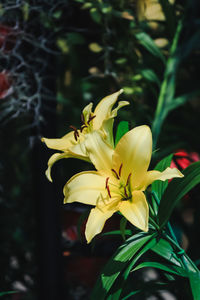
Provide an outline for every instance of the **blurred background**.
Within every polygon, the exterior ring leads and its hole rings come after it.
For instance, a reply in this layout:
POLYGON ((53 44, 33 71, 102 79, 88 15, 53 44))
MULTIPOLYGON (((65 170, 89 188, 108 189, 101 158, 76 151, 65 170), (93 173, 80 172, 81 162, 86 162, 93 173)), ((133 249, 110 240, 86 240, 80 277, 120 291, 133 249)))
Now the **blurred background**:
MULTIPOLYGON (((41 143, 41 137, 58 138, 68 133, 70 124, 79 127, 81 110, 90 102, 97 104, 103 97, 123 88, 124 92, 119 99, 129 101, 131 105, 121 110, 115 124, 114 131, 121 120, 129 121, 130 128, 139 125, 146 124, 151 126, 154 139, 154 152, 152 168, 162 157, 175 152, 173 164, 181 170, 185 168, 192 162, 199 160, 200 148, 199 123, 200 105, 199 80, 200 58, 200 29, 199 4, 193 0, 117 0, 113 1, 99 0, 47 0, 40 1, 2 0, 0 5, 0 192, 0 296, 4 299, 19 300, 52 299, 88 299, 100 269, 123 241, 121 236, 113 238, 106 236, 96 238, 94 243, 87 245, 84 236, 84 226, 88 212, 88 207, 75 204, 63 205, 62 187, 70 177, 81 170, 91 169, 90 165, 85 162, 70 159, 59 161, 52 169, 53 184, 49 182, 44 175, 50 155, 54 153, 41 143)), ((200 209, 199 188, 195 189, 181 201, 172 217, 172 223, 182 246, 192 258, 198 263, 200 247, 197 237, 200 233, 200 209)), ((169 287, 169 296, 146 289, 144 295, 133 299, 185 299, 182 293, 182 282, 177 282, 177 287, 169 287)), ((105 231, 118 230, 120 225, 119 215, 108 221, 105 231)), ((141 272, 135 279, 135 284, 141 280, 141 272)))

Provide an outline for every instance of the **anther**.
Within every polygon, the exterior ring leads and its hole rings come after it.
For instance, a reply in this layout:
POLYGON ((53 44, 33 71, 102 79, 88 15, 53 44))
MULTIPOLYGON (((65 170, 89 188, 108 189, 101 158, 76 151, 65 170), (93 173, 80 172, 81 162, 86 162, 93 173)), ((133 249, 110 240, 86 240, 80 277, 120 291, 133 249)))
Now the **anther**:
POLYGON ((110 187, 109 189, 108 183, 109 177, 107 177, 106 180, 106 184, 105 189, 106 187, 109 197, 110 198, 111 198, 110 187))
POLYGON ((131 172, 128 176, 126 184, 126 186, 129 184, 130 178, 132 174, 131 172))
POLYGON ((89 124, 96 116, 96 115, 91 116, 91 113, 90 115, 87 123, 89 124))
POLYGON ((77 128, 75 126, 71 125, 69 127, 75 131, 77 131, 77 128))
POLYGON ((107 190, 108 184, 109 177, 106 178, 106 183, 105 187, 107 190))
POLYGON ((112 173, 113 171, 116 176, 118 180, 119 179, 120 179, 118 174, 117 174, 116 170, 112 169, 111 168, 112 173))
POLYGON ((86 128, 88 127, 86 125, 82 125, 80 129, 81 133, 85 127, 86 128))
POLYGON ((118 175, 119 173, 119 178, 121 176, 121 172, 123 164, 121 162, 121 166, 120 164, 118 175))
POLYGON ((77 136, 77 132, 75 130, 74 133, 74 137, 76 141, 78 140, 77 136))
POLYGON ((126 187, 124 187, 124 193, 127 198, 128 198, 128 193, 127 195, 126 187))
POLYGON ((85 123, 85 121, 83 113, 81 113, 81 121, 84 125, 85 123))

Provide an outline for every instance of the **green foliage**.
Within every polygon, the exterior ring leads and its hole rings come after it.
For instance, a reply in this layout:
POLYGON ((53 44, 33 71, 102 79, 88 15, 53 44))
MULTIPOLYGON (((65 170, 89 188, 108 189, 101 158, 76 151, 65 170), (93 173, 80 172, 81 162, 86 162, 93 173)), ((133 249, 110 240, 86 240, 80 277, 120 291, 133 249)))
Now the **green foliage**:
POLYGON ((117 129, 115 140, 115 147, 119 141, 126 132, 128 132, 129 129, 129 125, 127 121, 121 121, 118 126, 117 129))
MULTIPOLYGON (((168 185, 168 181, 164 181, 156 180, 158 181, 154 181, 152 185, 152 191, 155 192, 158 198, 158 202, 161 199, 164 192, 168 185)), ((169 168, 172 160, 173 155, 171 153, 170 155, 166 157, 159 162, 153 170, 164 171, 168 166, 169 168)), ((155 202, 155 199, 154 200, 155 202)))
POLYGON ((183 171, 184 178, 177 178, 172 180, 165 191, 161 200, 158 212, 159 223, 162 228, 167 222, 174 208, 180 199, 185 195, 193 188, 198 184, 200 183, 200 162, 197 162, 192 164, 183 171))

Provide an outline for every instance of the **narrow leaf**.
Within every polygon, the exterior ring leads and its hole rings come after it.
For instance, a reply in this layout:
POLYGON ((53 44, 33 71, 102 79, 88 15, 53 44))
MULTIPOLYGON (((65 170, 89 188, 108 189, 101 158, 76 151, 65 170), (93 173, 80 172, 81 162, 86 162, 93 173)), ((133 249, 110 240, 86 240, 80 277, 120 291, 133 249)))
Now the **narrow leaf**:
POLYGON ((151 69, 144 69, 140 71, 142 72, 141 73, 143 77, 149 81, 154 82, 159 86, 161 85, 159 84, 161 84, 159 79, 155 72, 151 69))
POLYGON ((138 40, 142 46, 143 45, 150 53, 159 58, 165 63, 165 58, 161 51, 150 36, 146 33, 144 32, 140 32, 135 35, 138 40))
POLYGON ((99 277, 92 293, 91 299, 98 299, 99 295, 101 295, 101 300, 105 299, 106 296, 108 292, 109 292, 115 281, 120 274, 127 266, 127 265, 132 257, 139 251, 141 247, 151 239, 151 236, 147 234, 142 232, 137 234, 130 238, 120 247, 109 261, 102 271, 101 275, 99 277))
POLYGON ((159 223, 162 228, 167 222, 174 208, 180 199, 185 195, 194 187, 199 183, 200 183, 200 161, 192 164, 188 167, 182 172, 184 174, 184 178, 174 178, 169 184, 163 195, 162 199, 161 199, 159 208, 158 213, 159 223))
POLYGON ((144 262, 135 267, 133 271, 135 271, 139 269, 147 267, 151 268, 155 268, 168 272, 181 276, 185 277, 188 275, 185 272, 185 270, 183 268, 175 266, 171 264, 164 264, 156 262, 144 262))
POLYGON ((193 296, 193 299, 196 300, 200 300, 200 272, 189 272, 189 279, 192 292, 193 296))

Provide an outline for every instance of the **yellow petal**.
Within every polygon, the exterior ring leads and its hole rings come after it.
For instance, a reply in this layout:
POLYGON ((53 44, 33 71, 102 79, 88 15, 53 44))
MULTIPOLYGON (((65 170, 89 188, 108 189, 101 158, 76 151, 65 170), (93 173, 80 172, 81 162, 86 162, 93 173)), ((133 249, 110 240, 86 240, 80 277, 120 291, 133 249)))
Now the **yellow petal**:
POLYGON ((52 155, 48 161, 48 167, 45 173, 46 175, 46 176, 50 182, 52 182, 51 173, 51 169, 54 163, 59 160, 64 158, 68 158, 69 157, 67 153, 56 153, 52 155))
POLYGON ((113 129, 114 117, 116 117, 119 109, 124 106, 129 105, 129 102, 125 101, 119 101, 118 105, 115 109, 114 108, 110 114, 110 116, 102 122, 102 128, 100 128, 104 131, 106 140, 111 146, 114 146, 113 135, 113 129))
POLYGON ((116 102, 118 97, 123 91, 122 88, 121 90, 102 99, 98 104, 95 109, 94 114, 96 116, 93 120, 93 128, 97 130, 101 127, 104 120, 108 118, 111 114, 111 111, 113 106, 116 102))
POLYGON ((85 234, 87 242, 90 243, 90 242, 93 238, 93 237, 101 232, 107 219, 108 219, 112 216, 114 212, 113 210, 111 211, 109 210, 105 212, 103 212, 97 208, 93 208, 90 213, 86 226, 85 234))
POLYGON ((74 145, 76 141, 75 142, 74 133, 72 132, 70 132, 61 138, 54 139, 44 138, 44 137, 40 140, 45 143, 48 148, 58 150, 65 151, 69 149, 70 147, 74 145))
POLYGON ((177 177, 184 177, 184 176, 178 169, 174 168, 170 168, 168 167, 162 172, 154 170, 153 171, 149 171, 147 172, 144 180, 141 184, 141 187, 144 191, 148 185, 152 184, 155 180, 159 180, 164 181, 168 179, 171 179, 177 177))
POLYGON ((105 178, 97 173, 96 171, 89 171, 87 172, 82 172, 75 175, 68 181, 64 187, 64 190, 63 190, 65 198, 64 199, 64 203, 80 202, 80 203, 92 205, 96 205, 97 200, 100 195, 101 194, 105 196, 106 196, 105 183, 105 178))
POLYGON ((93 103, 89 103, 83 110, 82 112, 84 117, 85 122, 87 122, 92 112, 93 103))
POLYGON ((146 198, 143 192, 139 191, 133 191, 132 196, 132 201, 121 201, 120 205, 119 206, 119 210, 124 216, 128 221, 140 229, 146 232, 148 229, 149 210, 146 198))
POLYGON ((48 161, 48 167, 45 173, 47 178, 48 178, 48 180, 52 182, 51 173, 51 169, 55 162, 56 162, 61 159, 66 158, 77 158, 82 160, 89 161, 89 158, 72 152, 67 151, 69 152, 60 153, 56 153, 52 155, 48 161))
POLYGON ((131 172, 131 183, 133 188, 136 188, 140 183, 142 181, 147 170, 151 159, 152 149, 152 138, 151 131, 149 127, 145 125, 136 127, 128 132, 122 137, 118 143, 114 152, 113 159, 113 168, 118 171, 122 163, 121 173, 122 179, 126 182, 128 176, 131 172))
POLYGON ((103 138, 100 132, 96 131, 94 131, 91 133, 86 135, 85 138, 85 142, 84 142, 87 152, 88 155, 90 159, 98 171, 99 170, 104 170, 111 169, 112 161, 112 156, 114 151, 109 144, 107 144, 105 140, 103 138))

